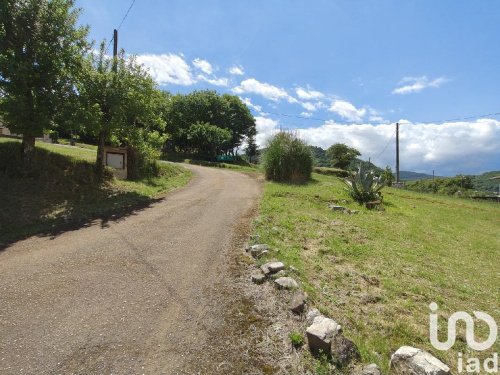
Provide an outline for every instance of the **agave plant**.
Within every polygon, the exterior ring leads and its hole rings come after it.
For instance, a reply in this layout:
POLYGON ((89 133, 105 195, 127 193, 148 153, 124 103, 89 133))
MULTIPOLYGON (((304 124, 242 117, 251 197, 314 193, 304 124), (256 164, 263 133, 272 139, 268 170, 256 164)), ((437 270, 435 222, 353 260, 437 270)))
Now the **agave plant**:
POLYGON ((360 164, 357 172, 356 172, 350 177, 343 180, 347 185, 346 189, 351 197, 359 203, 361 204, 380 200, 381 196, 380 191, 385 185, 385 181, 383 177, 378 177, 370 170, 363 167, 363 164, 360 164))

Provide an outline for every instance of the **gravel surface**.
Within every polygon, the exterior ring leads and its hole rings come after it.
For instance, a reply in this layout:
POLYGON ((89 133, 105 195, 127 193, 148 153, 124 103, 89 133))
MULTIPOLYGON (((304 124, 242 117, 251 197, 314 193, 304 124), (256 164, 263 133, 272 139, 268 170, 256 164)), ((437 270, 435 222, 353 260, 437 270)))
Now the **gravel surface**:
POLYGON ((188 368, 196 370, 196 363, 201 348, 225 346, 224 340, 213 340, 212 333, 232 328, 220 320, 233 295, 221 291, 230 274, 228 256, 241 241, 241 225, 248 227, 261 191, 261 184, 255 179, 240 173, 188 165, 195 173, 195 178, 187 187, 169 195, 165 199, 149 208, 111 222, 96 222, 88 227, 64 233, 54 238, 35 237, 16 243, 0 253, 0 374, 181 374, 188 368))

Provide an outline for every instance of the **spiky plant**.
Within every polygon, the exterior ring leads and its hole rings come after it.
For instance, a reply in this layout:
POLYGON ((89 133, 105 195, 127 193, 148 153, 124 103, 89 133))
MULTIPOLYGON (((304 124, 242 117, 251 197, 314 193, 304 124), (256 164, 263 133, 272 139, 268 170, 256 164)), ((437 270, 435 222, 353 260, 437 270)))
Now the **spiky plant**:
POLYGON ((363 164, 360 164, 357 172, 356 172, 350 177, 343 180, 347 185, 346 189, 351 197, 359 203, 361 204, 380 200, 381 195, 380 192, 385 185, 385 181, 382 177, 378 177, 370 170, 364 167, 363 164))

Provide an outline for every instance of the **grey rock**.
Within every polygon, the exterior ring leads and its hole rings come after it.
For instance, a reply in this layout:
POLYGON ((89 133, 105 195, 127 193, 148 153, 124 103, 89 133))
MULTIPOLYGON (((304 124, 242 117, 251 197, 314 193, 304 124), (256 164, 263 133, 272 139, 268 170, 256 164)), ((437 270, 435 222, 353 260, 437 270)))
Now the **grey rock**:
POLYGON ((295 292, 292 298, 290 305, 290 309, 293 313, 297 314, 301 314, 304 312, 306 304, 307 297, 307 293, 306 293, 302 291, 299 291, 295 292))
POLYGON ((322 315, 318 309, 314 308, 313 308, 309 310, 306 315, 306 321, 308 325, 311 325, 316 317, 322 315))
POLYGON ((259 236, 261 235, 251 235, 250 238, 251 241, 255 243, 258 242, 260 242, 261 237, 259 236))
POLYGON ((289 277, 280 277, 274 281, 278 288, 283 289, 294 289, 298 288, 299 285, 298 284, 293 278, 289 277))
POLYGON ((282 270, 284 270, 285 266, 282 262, 269 262, 264 264, 260 267, 263 273, 267 276, 274 274, 282 270))
POLYGON ((333 337, 331 345, 331 355, 333 360, 338 366, 342 367, 346 366, 353 361, 360 361, 361 357, 360 353, 356 345, 350 340, 341 334, 338 334, 333 337))
POLYGON ((345 207, 333 204, 329 204, 328 206, 331 210, 336 211, 345 211, 346 209, 345 207))
POLYGON ((381 373, 380 368, 375 364, 373 363, 363 367, 361 371, 360 375, 381 375, 381 373))
POLYGON ((307 328, 306 333, 310 350, 315 355, 324 354, 329 355, 331 351, 331 344, 334 336, 341 332, 341 326, 332 319, 320 315, 315 317, 312 324, 307 328))
POLYGON ((251 275, 251 280, 256 284, 261 284, 265 282, 266 278, 266 277, 263 273, 259 272, 256 272, 251 275))
POLYGON ((420 349, 408 346, 402 346, 391 356, 390 367, 390 375, 446 375, 450 374, 450 368, 431 354, 420 349))
POLYGON ((262 244, 258 244, 250 246, 249 251, 251 255, 255 258, 259 258, 263 255, 269 252, 269 248, 268 245, 262 244))

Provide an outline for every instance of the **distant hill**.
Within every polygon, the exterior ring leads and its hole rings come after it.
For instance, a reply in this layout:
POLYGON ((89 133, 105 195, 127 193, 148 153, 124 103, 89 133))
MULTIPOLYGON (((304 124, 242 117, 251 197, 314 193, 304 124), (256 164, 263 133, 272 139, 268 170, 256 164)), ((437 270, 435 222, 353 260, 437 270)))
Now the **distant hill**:
MULTIPOLYGON (((426 179, 430 179, 434 176, 428 174, 409 171, 400 171, 400 180, 408 181, 412 181, 426 179)), ((440 176, 436 176, 434 177, 438 177, 440 176)))
POLYGON ((490 180, 491 176, 492 177, 500 176, 500 171, 490 171, 477 176, 473 176, 473 184, 475 189, 479 191, 489 192, 494 193, 499 193, 499 188, 500 180, 490 180))

